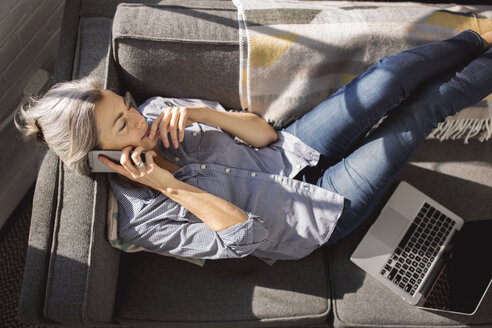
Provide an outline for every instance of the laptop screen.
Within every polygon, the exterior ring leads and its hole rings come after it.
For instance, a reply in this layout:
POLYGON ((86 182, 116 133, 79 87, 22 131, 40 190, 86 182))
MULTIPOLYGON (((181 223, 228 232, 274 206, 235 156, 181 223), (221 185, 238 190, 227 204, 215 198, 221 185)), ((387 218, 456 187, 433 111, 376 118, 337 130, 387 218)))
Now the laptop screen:
POLYGON ((457 233, 449 258, 428 294, 423 307, 441 310, 470 314, 474 313, 478 306, 492 279, 492 239, 489 234, 492 230, 492 220, 482 220, 476 221, 466 222, 459 233, 457 233))

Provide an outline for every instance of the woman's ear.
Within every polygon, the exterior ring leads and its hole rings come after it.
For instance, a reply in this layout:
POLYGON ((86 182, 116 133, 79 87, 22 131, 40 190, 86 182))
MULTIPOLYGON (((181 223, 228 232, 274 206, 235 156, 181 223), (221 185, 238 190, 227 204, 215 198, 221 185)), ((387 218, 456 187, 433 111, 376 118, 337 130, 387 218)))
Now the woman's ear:
POLYGON ((133 108, 137 108, 138 107, 133 97, 129 91, 126 91, 125 96, 125 100, 130 103, 130 104, 133 108))

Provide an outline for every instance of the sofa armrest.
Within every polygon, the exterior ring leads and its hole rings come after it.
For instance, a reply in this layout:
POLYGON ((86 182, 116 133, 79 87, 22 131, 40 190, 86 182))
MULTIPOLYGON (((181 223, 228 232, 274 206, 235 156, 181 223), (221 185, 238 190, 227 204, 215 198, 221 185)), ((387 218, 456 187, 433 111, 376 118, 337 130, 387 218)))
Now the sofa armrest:
POLYGON ((18 312, 20 320, 26 324, 52 324, 56 322, 45 318, 43 313, 47 276, 47 269, 50 257, 50 252, 53 234, 53 219, 56 214, 58 199, 58 190, 59 184, 58 175, 60 163, 59 158, 51 150, 46 151, 39 171, 34 194, 27 253, 23 282, 20 296, 18 312))
POLYGON ((66 324, 98 324, 111 323, 113 311, 119 265, 120 253, 111 247, 109 243, 105 238, 105 221, 108 186, 105 176, 99 175, 92 177, 80 176, 63 166, 60 168, 57 213, 54 224, 51 252, 48 269, 44 310, 45 317, 66 324))
MULTIPOLYGON (((48 150, 41 164, 35 191, 28 252, 26 262, 26 267, 19 305, 19 319, 28 324, 52 325, 56 323, 98 325, 112 324, 113 313, 120 256, 120 252, 112 248, 106 238, 105 229, 108 186, 106 176, 98 175, 87 177, 77 175, 63 165, 56 154, 48 150)), ((86 40, 79 34, 88 32, 84 28, 90 20, 83 22, 79 19, 81 0, 66 0, 65 9, 54 79, 54 83, 81 77, 73 75, 82 72, 81 67, 86 69, 85 57, 74 60, 86 46, 86 40)), ((107 68, 102 64, 94 74, 105 76, 107 68)), ((101 44, 101 57, 110 54, 109 45, 105 50, 101 44)), ((110 18, 96 18, 92 20, 101 22, 110 18)))
POLYGON ((66 0, 65 3, 60 39, 57 54, 53 82, 56 83, 71 79, 77 40, 77 34, 79 18, 79 13, 81 4, 81 0, 66 0))
MULTIPOLYGON (((58 207, 58 200, 60 160, 55 153, 45 148, 42 152, 37 180, 34 195, 26 260, 23 282, 20 295, 18 311, 19 319, 26 324, 42 324, 49 325, 56 324, 56 322, 44 316, 44 307, 48 269, 52 244, 54 221, 58 207)), ((80 8, 80 0, 67 0, 64 9, 61 34, 58 48, 53 82, 57 83, 65 80, 69 80, 72 74, 72 68, 77 36, 78 15, 80 8)))
MULTIPOLYGON (((106 237, 106 218, 108 186, 106 175, 100 174, 82 177, 61 164, 59 172, 59 203, 57 209, 59 213, 55 219, 52 245, 47 278, 44 316, 61 323, 70 324, 100 325, 112 324, 120 257, 120 252, 112 247, 106 237)), ((112 61, 109 33, 106 41, 94 31, 95 27, 107 28, 109 32, 108 18, 103 17, 85 18, 79 21, 79 25, 75 56, 71 78, 81 78, 83 71, 93 76, 106 77, 109 71, 112 83, 108 87, 117 86, 118 77, 110 74, 116 71, 112 61), (98 65, 89 70, 97 55, 107 65, 98 65), (93 37, 100 38, 97 49, 92 48, 91 41, 93 37), (90 51, 92 56, 86 56, 90 51)))
POLYGON ((55 154, 49 150, 43 159, 35 190, 26 265, 19 306, 19 317, 25 324, 54 324, 58 323, 73 324, 103 324, 112 322, 120 255, 118 251, 111 247, 105 236, 105 221, 108 184, 105 176, 83 177, 66 169, 55 154))

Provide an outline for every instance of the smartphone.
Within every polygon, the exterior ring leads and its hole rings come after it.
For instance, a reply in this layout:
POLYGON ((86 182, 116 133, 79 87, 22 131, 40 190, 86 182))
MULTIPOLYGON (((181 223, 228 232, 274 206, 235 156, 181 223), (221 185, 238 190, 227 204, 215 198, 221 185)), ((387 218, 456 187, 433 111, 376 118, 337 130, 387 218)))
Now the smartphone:
MULTIPOLYGON (((121 150, 97 150, 88 152, 88 162, 91 172, 98 173, 114 173, 114 171, 98 159, 99 154, 105 156, 117 164, 120 164, 121 150)), ((145 162, 145 152, 141 152, 141 158, 142 162, 145 162)))

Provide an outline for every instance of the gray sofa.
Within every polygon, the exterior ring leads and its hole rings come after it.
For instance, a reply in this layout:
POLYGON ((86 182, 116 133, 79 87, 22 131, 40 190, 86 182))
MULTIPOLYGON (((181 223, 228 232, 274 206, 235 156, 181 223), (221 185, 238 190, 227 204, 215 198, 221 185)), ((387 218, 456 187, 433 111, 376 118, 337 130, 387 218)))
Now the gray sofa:
MULTIPOLYGON (((24 323, 37 325, 159 327, 275 327, 295 326, 310 327, 406 327, 421 326, 460 327, 469 326, 492 327, 492 292, 488 293, 477 313, 471 317, 422 310, 411 306, 349 262, 349 257, 373 220, 374 215, 353 233, 334 247, 320 249, 300 261, 281 261, 270 267, 254 257, 241 259, 208 261, 201 267, 169 257, 148 253, 124 253, 112 248, 106 237, 107 177, 101 173, 88 177, 78 176, 66 168, 54 153, 45 149, 36 185, 27 258, 19 308, 19 317, 24 323)), ((104 79, 106 86, 121 94, 129 89, 139 103, 151 96, 193 97, 217 100, 227 108, 240 108, 238 92, 239 62, 237 11, 230 1, 144 1, 117 6, 121 1, 67 0, 55 74, 55 82, 91 75, 104 79)), ((492 143, 471 141, 467 146, 461 141, 441 142, 427 139, 397 178, 409 182, 468 220, 490 219, 492 143)), ((389 197, 392 186, 383 198, 389 197)))

